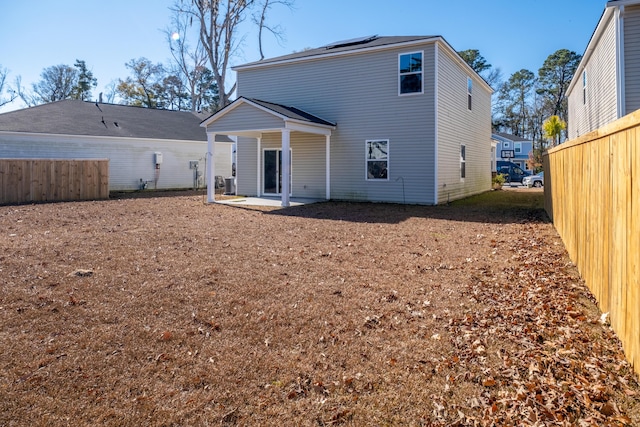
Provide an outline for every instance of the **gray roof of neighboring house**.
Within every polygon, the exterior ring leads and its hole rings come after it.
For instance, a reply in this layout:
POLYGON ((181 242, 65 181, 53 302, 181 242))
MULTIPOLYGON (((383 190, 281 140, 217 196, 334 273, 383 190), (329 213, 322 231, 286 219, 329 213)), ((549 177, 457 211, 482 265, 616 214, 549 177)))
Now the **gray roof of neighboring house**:
POLYGON ((0 131, 53 134, 98 136, 132 138, 183 140, 188 141, 207 141, 206 131, 200 126, 201 118, 194 113, 168 110, 151 109, 147 108, 73 100, 65 100, 0 114, 0 131))
POLYGON ((441 36, 429 36, 372 36, 332 43, 318 48, 305 50, 282 56, 262 60, 236 66, 232 68, 250 67, 255 65, 259 65, 291 60, 307 58, 311 57, 357 50, 411 42, 438 38, 441 36))
POLYGON ((529 139, 523 138, 515 135, 497 132, 493 132, 495 133, 492 133, 492 137, 498 137, 502 139, 504 139, 515 142, 531 142, 531 140, 529 139))

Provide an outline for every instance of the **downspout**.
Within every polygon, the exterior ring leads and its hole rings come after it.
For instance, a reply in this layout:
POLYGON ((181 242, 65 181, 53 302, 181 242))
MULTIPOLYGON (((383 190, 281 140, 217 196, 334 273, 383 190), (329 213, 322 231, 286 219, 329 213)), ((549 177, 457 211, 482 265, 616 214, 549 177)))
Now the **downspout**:
POLYGON ((282 148, 282 161, 281 168, 282 174, 281 197, 282 202, 280 203, 284 207, 290 207, 290 183, 289 179, 290 173, 290 130, 285 128, 281 130, 282 148))
POLYGON ((616 79, 617 103, 617 117, 618 119, 626 115, 625 76, 625 66, 624 43, 624 5, 620 5, 616 10, 615 16, 616 28, 616 79))
POLYGON ((208 148, 206 158, 207 191, 207 203, 215 203, 215 169, 214 160, 215 140, 216 134, 212 132, 207 132, 207 140, 208 148))
POLYGON ((331 186, 331 178, 330 155, 330 147, 331 135, 326 135, 326 139, 325 143, 326 153, 325 177, 326 181, 326 200, 331 200, 330 184, 331 186))
POLYGON ((257 175, 257 182, 256 193, 258 197, 261 197, 261 165, 262 167, 261 160, 261 136, 260 136, 256 138, 257 144, 257 163, 256 167, 257 175))
POLYGON ((438 204, 438 137, 438 122, 439 118, 438 105, 438 93, 439 89, 438 84, 438 75, 439 71, 438 66, 439 62, 438 61, 439 51, 437 41, 434 45, 434 89, 433 93, 434 101, 434 168, 434 199, 433 204, 436 205, 438 204))

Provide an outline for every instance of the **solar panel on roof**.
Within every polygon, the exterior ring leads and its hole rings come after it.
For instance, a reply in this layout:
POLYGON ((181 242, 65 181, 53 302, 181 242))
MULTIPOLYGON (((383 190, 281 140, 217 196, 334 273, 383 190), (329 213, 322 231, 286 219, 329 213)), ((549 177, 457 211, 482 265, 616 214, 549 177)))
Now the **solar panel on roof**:
POLYGON ((325 46, 326 49, 330 49, 366 43, 376 39, 378 35, 371 35, 373 36, 368 36, 350 39, 336 42, 325 46))

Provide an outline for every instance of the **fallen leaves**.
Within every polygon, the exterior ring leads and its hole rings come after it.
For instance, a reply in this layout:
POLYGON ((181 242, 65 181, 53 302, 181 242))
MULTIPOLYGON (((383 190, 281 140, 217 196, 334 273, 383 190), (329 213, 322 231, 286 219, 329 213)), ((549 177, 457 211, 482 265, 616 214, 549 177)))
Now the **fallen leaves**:
MULTIPOLYGON (((514 266, 505 268, 498 280, 508 286, 492 286, 494 277, 483 270, 479 271, 478 281, 469 287, 477 304, 475 311, 449 321, 449 331, 453 337, 457 337, 457 347, 467 360, 475 360, 480 363, 471 366, 472 375, 481 375, 485 370, 493 375, 482 378, 481 383, 489 392, 482 398, 473 400, 471 407, 485 407, 482 419, 467 410, 467 422, 460 425, 473 425, 470 420, 482 420, 482 425, 509 420, 519 420, 518 425, 552 424, 589 426, 612 425, 627 426, 631 422, 614 400, 614 396, 624 396, 624 383, 636 383, 630 368, 625 361, 613 356, 616 347, 620 352, 620 345, 608 328, 607 313, 603 314, 596 323, 589 321, 596 313, 587 310, 588 291, 583 287, 563 286, 574 279, 561 254, 552 249, 533 252, 512 244, 514 266), (487 346, 499 342, 513 342, 515 346, 503 349, 497 354, 503 366, 498 371, 481 368, 489 364, 484 357, 487 346), (468 344, 473 337, 484 337, 485 342, 477 338, 468 344)), ((531 237, 531 246, 543 247, 542 239, 531 237)), ((447 421, 453 422, 453 418, 448 416, 447 421)))
POLYGON ((0 239, 0 319, 4 332, 0 361, 0 424, 17 424, 238 425, 325 425, 541 426, 640 426, 639 388, 612 329, 601 318, 550 224, 544 221, 540 211, 488 212, 468 208, 326 203, 285 210, 254 210, 202 204, 201 199, 181 196, 0 208, 0 226, 10 225, 18 236, 32 234, 35 240, 0 239), (92 276, 69 274, 78 267, 91 267, 92 276), (24 221, 21 226, 8 220, 16 211, 24 221))

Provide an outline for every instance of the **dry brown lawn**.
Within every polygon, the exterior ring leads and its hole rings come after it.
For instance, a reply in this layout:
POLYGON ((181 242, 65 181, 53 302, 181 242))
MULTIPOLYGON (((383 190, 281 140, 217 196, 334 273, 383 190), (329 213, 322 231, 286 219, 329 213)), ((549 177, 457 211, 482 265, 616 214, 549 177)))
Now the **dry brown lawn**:
POLYGON ((0 426, 216 426, 350 425, 359 426, 604 426, 640 426, 640 389, 613 331, 599 320, 601 315, 540 206, 543 196, 537 191, 502 191, 447 206, 430 207, 328 202, 286 209, 234 207, 204 204, 202 195, 190 193, 118 197, 105 201, 0 207, 0 426))

